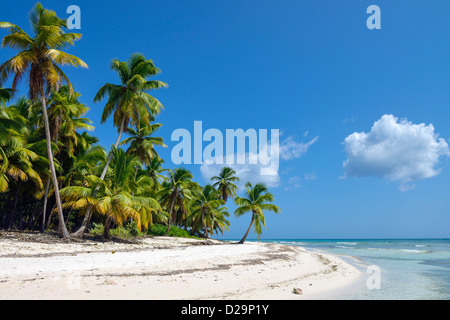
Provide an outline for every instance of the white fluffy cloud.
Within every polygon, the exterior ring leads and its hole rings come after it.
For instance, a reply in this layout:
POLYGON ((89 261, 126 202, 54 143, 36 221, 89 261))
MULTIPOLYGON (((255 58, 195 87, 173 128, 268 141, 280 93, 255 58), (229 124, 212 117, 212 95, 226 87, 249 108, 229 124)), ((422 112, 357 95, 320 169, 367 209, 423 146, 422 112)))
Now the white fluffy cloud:
POLYGON ((406 120, 400 120, 392 115, 384 115, 376 121, 369 132, 356 132, 348 136, 344 142, 347 159, 344 163, 344 168, 347 176, 361 177, 370 176, 379 177, 400 182, 400 190, 404 191, 412 187, 411 182, 433 177, 440 172, 436 167, 441 156, 450 156, 448 145, 444 138, 439 138, 432 124, 414 124, 406 120))

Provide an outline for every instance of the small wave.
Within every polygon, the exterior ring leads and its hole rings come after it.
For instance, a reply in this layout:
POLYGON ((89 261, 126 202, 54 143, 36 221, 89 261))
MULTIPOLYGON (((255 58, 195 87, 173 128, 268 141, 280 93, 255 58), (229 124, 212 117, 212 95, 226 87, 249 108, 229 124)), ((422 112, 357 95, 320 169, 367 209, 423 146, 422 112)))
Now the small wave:
POLYGON ((434 251, 429 250, 425 250, 409 249, 405 249, 387 248, 367 248, 367 250, 371 250, 388 251, 398 251, 410 253, 430 253, 434 251))
POLYGON ((335 246, 335 248, 350 249, 354 249, 354 247, 342 246, 335 246))
POLYGON ((407 249, 401 249, 401 251, 411 253, 429 253, 433 251, 427 250, 423 250, 407 249))
POLYGON ((355 242, 337 242, 337 244, 342 245, 356 245, 359 243, 355 242))
POLYGON ((429 247, 429 245, 419 244, 417 245, 414 246, 416 247, 429 247))

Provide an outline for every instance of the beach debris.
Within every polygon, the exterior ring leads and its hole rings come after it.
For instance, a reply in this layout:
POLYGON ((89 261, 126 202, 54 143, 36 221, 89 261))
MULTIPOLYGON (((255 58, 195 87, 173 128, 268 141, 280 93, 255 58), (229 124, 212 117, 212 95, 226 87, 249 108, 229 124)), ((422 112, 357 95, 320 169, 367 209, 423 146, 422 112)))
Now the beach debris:
POLYGON ((106 285, 117 285, 117 283, 109 279, 105 279, 105 281, 101 284, 106 285))
POLYGON ((293 288, 293 289, 292 293, 295 294, 301 295, 303 294, 302 289, 298 288, 293 288))
POLYGON ((117 252, 113 251, 112 250, 112 254, 115 254, 117 252))

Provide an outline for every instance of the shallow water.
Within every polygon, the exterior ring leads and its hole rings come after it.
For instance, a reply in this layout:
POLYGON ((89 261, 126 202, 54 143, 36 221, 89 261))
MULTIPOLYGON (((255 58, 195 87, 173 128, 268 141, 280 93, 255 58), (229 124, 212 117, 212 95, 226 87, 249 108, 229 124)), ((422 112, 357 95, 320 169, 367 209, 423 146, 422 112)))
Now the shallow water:
POLYGON ((283 239, 285 240, 264 240, 264 242, 273 242, 285 244, 302 246, 309 250, 320 251, 342 256, 346 261, 350 261, 364 273, 364 280, 356 287, 339 293, 338 299, 371 299, 375 300, 392 299, 396 300, 400 299, 417 300, 429 299, 436 300, 450 300, 450 239, 393 239, 369 240, 365 239, 311 240, 283 239))

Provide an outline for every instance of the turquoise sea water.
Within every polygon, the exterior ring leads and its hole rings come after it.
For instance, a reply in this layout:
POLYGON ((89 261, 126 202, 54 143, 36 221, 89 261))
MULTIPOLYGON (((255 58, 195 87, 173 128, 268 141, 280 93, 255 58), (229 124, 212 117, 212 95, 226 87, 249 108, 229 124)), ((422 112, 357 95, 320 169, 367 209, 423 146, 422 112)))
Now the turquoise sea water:
POLYGON ((392 299, 419 299, 450 300, 450 239, 397 239, 367 240, 363 239, 339 240, 287 240, 264 240, 264 242, 273 242, 301 246, 313 251, 320 251, 340 256, 345 260, 357 266, 364 274, 363 278, 358 285, 343 291, 335 298, 342 299, 373 299, 377 300, 392 299), (373 272, 368 273, 368 266, 375 266, 379 268, 380 289, 369 289, 367 282, 368 278, 373 276, 373 272))

